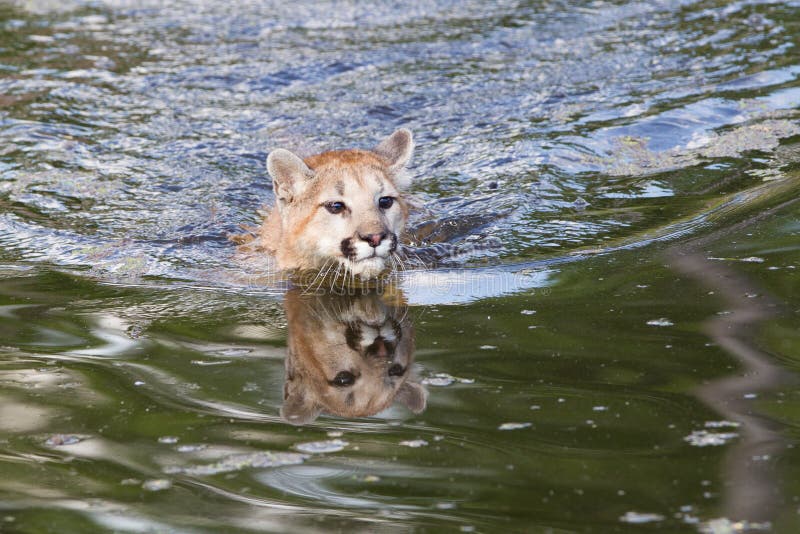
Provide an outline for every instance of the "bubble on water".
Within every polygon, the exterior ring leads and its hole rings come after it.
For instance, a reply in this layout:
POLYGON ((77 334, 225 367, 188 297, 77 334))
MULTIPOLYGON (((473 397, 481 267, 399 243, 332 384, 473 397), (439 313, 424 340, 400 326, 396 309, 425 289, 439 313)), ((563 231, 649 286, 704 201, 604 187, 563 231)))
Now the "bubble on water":
POLYGON ((673 326, 674 324, 670 319, 662 317, 662 318, 648 320, 646 324, 652 326, 657 326, 662 327, 673 326))
POLYGON ((333 438, 337 438, 342 436, 344 432, 340 431, 329 431, 328 433, 327 431, 327 436, 333 438))
POLYGON ((603 406, 599 405, 592 407, 593 411, 607 411, 608 409, 608 407, 607 406, 603 406))
POLYGON ((304 454, 285 452, 273 452, 264 451, 254 453, 233 455, 211 464, 187 466, 188 467, 171 466, 164 469, 165 473, 173 474, 180 473, 195 476, 213 475, 237 471, 252 468, 268 468, 299 464, 309 457, 304 454))
POLYGON ((752 256, 751 257, 741 258, 740 261, 745 262, 758 263, 762 263, 766 260, 760 257, 752 256))
POLYGON ((688 442, 690 445, 699 447, 712 446, 718 446, 723 445, 734 438, 738 437, 738 433, 723 433, 709 432, 705 430, 698 430, 692 432, 689 436, 684 437, 684 441, 688 442))
POLYGON ((145 382, 140 380, 136 380, 134 383, 134 386, 142 386, 146 384, 145 382))
POLYGON ((28 36, 29 40, 36 43, 50 43, 56 40, 54 37, 49 35, 41 35, 33 34, 28 36))
POLYGON ((209 366, 226 365, 231 363, 231 360, 191 360, 191 364, 201 366, 209 366))
POLYGON ((252 349, 244 348, 229 348, 218 351, 219 354, 228 357, 242 357, 247 355, 252 352, 252 349))
POLYGON ((581 197, 579 197, 572 202, 572 206, 577 210, 583 210, 588 207, 590 203, 581 197))
POLYGON ((412 448, 418 448, 423 447, 428 445, 427 441, 420 439, 415 440, 406 440, 399 443, 400 445, 412 448))
POLYGON ((523 315, 533 315, 537 313, 535 310, 534 310, 525 309, 520 312, 523 315))
POLYGON ((642 513, 633 511, 629 511, 619 518, 619 521, 629 523, 638 524, 663 521, 665 517, 659 514, 651 513, 642 513))
POLYGON ((498 348, 497 346, 491 345, 483 345, 479 347, 482 350, 494 350, 498 348))
POLYGON ((179 442, 179 438, 174 436, 163 436, 158 438, 158 443, 172 444, 179 442))
POLYGON ((434 386, 448 386, 455 382, 466 384, 473 384, 476 380, 469 378, 456 377, 445 373, 435 373, 435 374, 422 380, 422 384, 434 386))
POLYGON ((208 447, 202 444, 185 444, 176 447, 175 449, 177 452, 186 453, 199 451, 208 447))
POLYGON ((362 480, 365 482, 369 483, 373 483, 377 482, 381 480, 379 476, 373 475, 366 475, 362 480))
POLYGON ((422 384, 426 385, 442 387, 451 385, 455 381, 455 377, 441 373, 439 373, 431 377, 424 378, 421 382, 422 384))
POLYGON ((528 428, 532 426, 532 423, 528 422, 522 422, 524 423, 516 422, 509 422, 501 424, 498 428, 500 430, 514 430, 528 428))
POLYGON ((717 518, 705 522, 697 528, 701 534, 728 534, 744 532, 765 531, 772 531, 772 525, 768 522, 751 522, 744 520, 732 521, 726 518, 717 518))
POLYGON ((151 492, 167 490, 172 487, 172 482, 167 479, 151 479, 146 481, 142 484, 142 488, 146 490, 151 492))
POLYGON ((723 428, 727 427, 738 428, 740 425, 740 423, 730 421, 723 420, 719 421, 706 421, 704 425, 707 428, 723 428))
POLYGON ((302 452, 316 454, 336 452, 343 450, 349 443, 343 440, 337 439, 329 440, 302 443, 295 446, 296 449, 302 452))
POLYGON ((60 434, 55 434, 49 438, 45 441, 45 445, 52 447, 71 445, 78 443, 86 438, 76 435, 60 434))

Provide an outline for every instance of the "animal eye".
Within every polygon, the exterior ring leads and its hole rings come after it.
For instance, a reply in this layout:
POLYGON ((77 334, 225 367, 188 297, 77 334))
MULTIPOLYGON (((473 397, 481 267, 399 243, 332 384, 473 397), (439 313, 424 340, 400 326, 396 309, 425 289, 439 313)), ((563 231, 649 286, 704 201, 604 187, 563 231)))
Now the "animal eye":
POLYGON ((392 206, 394 202, 394 198, 392 197, 387 196, 385 197, 381 197, 378 202, 380 209, 388 209, 392 206))
POLYGON ((338 214, 342 212, 346 207, 344 203, 340 201, 332 201, 330 202, 325 202, 324 207, 332 214, 338 214))
POLYGON ((355 381, 355 376, 348 371, 340 371, 334 378, 331 382, 332 385, 338 387, 345 387, 352 386, 355 381))

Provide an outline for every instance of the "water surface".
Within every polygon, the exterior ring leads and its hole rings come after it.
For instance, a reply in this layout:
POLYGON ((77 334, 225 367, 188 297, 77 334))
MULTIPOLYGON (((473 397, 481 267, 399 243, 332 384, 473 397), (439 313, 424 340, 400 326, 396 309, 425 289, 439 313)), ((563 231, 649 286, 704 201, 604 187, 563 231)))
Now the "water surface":
POLYGON ((288 4, 264 2, 25 2, 0 5, 0 462, 0 531, 359 531, 708 532, 797 530, 800 458, 796 455, 798 336, 798 143, 800 2, 652 2, 313 2, 288 4), (370 147, 397 127, 411 128, 417 139, 411 243, 425 260, 397 276, 385 294, 316 301, 285 296, 286 284, 236 259, 226 235, 258 220, 257 211, 273 198, 263 162, 270 149, 284 146, 304 155, 329 148, 370 147), (287 386, 296 362, 286 354, 309 330, 296 326, 317 316, 343 342, 377 407, 392 405, 376 415, 346 412, 287 386), (444 249, 458 253, 430 262, 424 251, 444 249))

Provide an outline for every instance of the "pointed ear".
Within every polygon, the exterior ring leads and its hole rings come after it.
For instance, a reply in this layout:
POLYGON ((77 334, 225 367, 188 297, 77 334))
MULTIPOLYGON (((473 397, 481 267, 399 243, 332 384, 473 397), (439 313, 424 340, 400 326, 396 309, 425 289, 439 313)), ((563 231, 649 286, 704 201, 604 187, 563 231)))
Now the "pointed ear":
POLYGON ((392 172, 397 172, 403 169, 410 160, 414 147, 413 137, 411 131, 402 127, 382 141, 373 151, 389 162, 389 167, 392 172))
POLYGON ((418 414, 425 410, 428 393, 425 387, 418 383, 410 382, 407 381, 402 384, 397 394, 396 399, 404 405, 411 411, 416 414, 418 414))
POLYGON ((314 172, 296 155, 286 149, 276 149, 270 153, 267 159, 267 170, 273 180, 273 188, 279 207, 290 202, 301 193, 305 186, 314 176, 314 172))
POLYGON ((314 400, 306 396, 302 386, 295 385, 290 379, 284 385, 284 401, 280 411, 281 417, 289 423, 298 426, 312 423, 321 414, 321 409, 314 400))

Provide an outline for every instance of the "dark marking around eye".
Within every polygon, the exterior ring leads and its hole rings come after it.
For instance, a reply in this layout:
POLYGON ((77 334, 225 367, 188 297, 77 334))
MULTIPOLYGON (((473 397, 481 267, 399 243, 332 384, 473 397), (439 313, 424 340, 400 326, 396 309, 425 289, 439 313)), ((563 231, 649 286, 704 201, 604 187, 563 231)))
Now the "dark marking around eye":
POLYGON ((323 204, 324 207, 332 214, 339 214, 343 212, 346 208, 345 202, 337 201, 330 201, 323 204))

